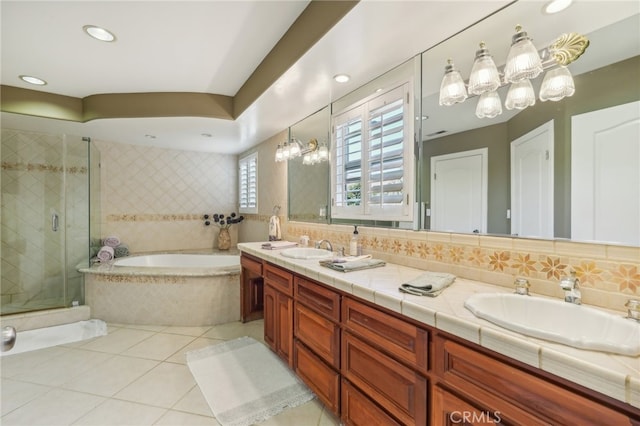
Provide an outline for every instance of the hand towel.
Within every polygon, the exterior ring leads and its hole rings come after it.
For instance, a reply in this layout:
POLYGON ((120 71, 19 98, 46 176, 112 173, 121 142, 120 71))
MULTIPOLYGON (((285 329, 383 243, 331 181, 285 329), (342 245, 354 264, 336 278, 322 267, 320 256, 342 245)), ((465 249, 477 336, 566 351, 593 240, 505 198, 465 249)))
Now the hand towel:
POLYGON ((284 241, 273 241, 271 242, 263 243, 261 246, 262 249, 274 250, 277 249, 289 248, 296 247, 298 244, 294 242, 284 241))
POLYGON ((448 273, 426 272, 403 284, 399 287, 399 291, 414 295, 436 297, 446 288, 452 284, 455 280, 456 276, 448 273))
POLYGON ((378 259, 362 259, 358 260, 340 263, 336 263, 330 260, 326 261, 320 261, 320 265, 324 266, 331 269, 343 272, 349 272, 368 269, 385 266, 386 262, 382 260, 378 259))
POLYGON ((112 260, 114 257, 114 248, 109 246, 103 246, 99 251, 97 255, 98 260, 101 262, 106 262, 112 260))
POLYGON ((108 236, 110 237, 106 237, 103 241, 103 245, 106 246, 114 248, 121 244, 121 243, 120 239, 116 236, 108 236))
POLYGON ((129 251, 128 246, 124 244, 120 244, 120 245, 114 248, 114 257, 117 258, 121 257, 125 257, 129 255, 129 251))
POLYGON ((360 256, 352 256, 340 257, 334 258, 330 260, 320 260, 319 263, 327 262, 338 263, 344 263, 357 261, 365 259, 368 259, 372 257, 371 255, 362 255, 360 256))
POLYGON ((281 240, 281 229, 279 217, 275 215, 274 215, 270 217, 269 226, 269 241, 277 241, 281 240))

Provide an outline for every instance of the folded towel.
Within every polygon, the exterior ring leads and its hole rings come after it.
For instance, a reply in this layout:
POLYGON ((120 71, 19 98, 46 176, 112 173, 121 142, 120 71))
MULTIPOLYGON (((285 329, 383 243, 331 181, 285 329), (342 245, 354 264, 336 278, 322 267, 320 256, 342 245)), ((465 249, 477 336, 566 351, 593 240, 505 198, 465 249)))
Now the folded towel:
POLYGON ((262 249, 266 249, 271 250, 286 248, 296 247, 298 243, 286 241, 273 241, 271 242, 267 242, 262 244, 262 249))
POLYGON ((446 288, 452 284, 455 280, 456 276, 452 274, 433 272, 427 272, 403 284, 399 287, 399 291, 414 295, 436 297, 446 288))
POLYGON ((357 261, 365 259, 368 259, 372 257, 371 255, 362 255, 360 256, 354 256, 340 257, 334 258, 330 260, 320 260, 319 263, 327 262, 338 263, 344 263, 357 261))
POLYGON ((325 261, 320 261, 320 265, 324 266, 331 269, 343 272, 348 272, 361 270, 385 266, 386 262, 382 260, 378 259, 362 259, 360 260, 351 261, 340 263, 336 263, 331 260, 325 261))
POLYGON ((103 241, 103 245, 106 246, 114 248, 121 244, 121 243, 120 239, 116 236, 108 236, 110 237, 106 237, 103 241))
POLYGON ((121 257, 125 257, 129 255, 129 251, 128 246, 124 244, 120 244, 120 245, 114 248, 114 257, 117 258, 121 257))
POLYGON ((114 248, 109 246, 103 246, 98 252, 97 257, 100 262, 106 262, 112 260, 114 257, 114 248))

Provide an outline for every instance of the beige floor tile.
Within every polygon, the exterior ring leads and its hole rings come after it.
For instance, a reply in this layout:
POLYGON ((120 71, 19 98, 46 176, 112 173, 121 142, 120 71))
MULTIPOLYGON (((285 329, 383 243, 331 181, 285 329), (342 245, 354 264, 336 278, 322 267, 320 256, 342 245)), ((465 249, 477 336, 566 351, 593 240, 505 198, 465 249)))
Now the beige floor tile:
POLYGON ((109 399, 73 424, 78 425, 97 426, 101 425, 106 426, 122 425, 141 426, 153 424, 164 415, 167 410, 161 408, 149 406, 121 400, 109 399))
POLYGON ((10 379, 2 379, 0 386, 1 404, 0 403, 1 415, 3 416, 16 409, 24 405, 30 401, 46 393, 52 389, 51 387, 31 383, 27 383, 10 379))
POLYGON ((195 339, 193 336, 185 336, 173 334, 158 333, 135 345, 122 353, 123 355, 132 356, 148 359, 160 360, 164 360, 175 353, 195 339))
POLYGON ((199 387, 195 385, 185 396, 172 407, 175 410, 177 410, 210 417, 213 416, 212 412, 199 387))
POLYGON ((192 327, 169 326, 162 331, 163 333, 167 333, 184 335, 198 337, 202 335, 208 331, 213 327, 210 326, 192 327))
POLYGON ((105 396, 111 396, 145 374, 157 365, 157 361, 125 356, 116 355, 97 367, 97 368, 64 384, 63 388, 105 396))
POLYGON ((53 425, 69 425, 102 403, 105 399, 101 397, 84 393, 70 391, 57 388, 33 400, 5 416, 2 417, 2 425, 7 426, 18 425, 23 426, 27 425, 31 426, 42 425, 50 426, 53 425))
POLYGON ((205 347, 217 344, 224 342, 224 340, 218 339, 213 339, 201 337, 197 338, 179 350, 170 357, 164 361, 177 363, 186 364, 186 353, 190 351, 201 349, 205 347))
POLYGON ((118 354, 147 339, 154 335, 156 333, 149 331, 123 328, 119 328, 108 334, 108 335, 82 346, 83 349, 118 354))
POLYGON ((217 339, 230 340, 238 337, 247 336, 254 337, 259 336, 260 340, 262 339, 264 324, 263 320, 258 320, 247 323, 235 322, 214 326, 201 337, 204 337, 217 339))
POLYGON ((209 417, 188 413, 178 411, 170 410, 161 417, 155 424, 158 426, 175 426, 179 425, 198 426, 221 426, 213 417, 209 417))
POLYGON ((51 347, 49 348, 43 349, 12 355, 5 355, 0 358, 0 370, 2 377, 8 378, 25 373, 33 369, 39 365, 53 358, 69 352, 72 349, 60 347, 51 347))
POLYGON ((323 410, 323 408, 321 404, 314 400, 306 403, 297 407, 291 408, 284 411, 275 416, 268 419, 260 424, 262 426, 318 426, 323 410))
POLYGON ((180 364, 162 363, 114 395, 114 398, 126 400, 164 408, 170 408, 187 394, 196 384, 194 379, 187 366, 180 364))

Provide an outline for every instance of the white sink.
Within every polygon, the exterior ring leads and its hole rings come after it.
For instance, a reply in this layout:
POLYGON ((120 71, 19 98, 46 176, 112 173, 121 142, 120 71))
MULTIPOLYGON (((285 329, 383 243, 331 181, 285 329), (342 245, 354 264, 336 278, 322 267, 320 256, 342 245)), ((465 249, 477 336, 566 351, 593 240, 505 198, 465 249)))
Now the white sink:
POLYGON ((577 305, 558 300, 504 293, 481 293, 469 297, 464 304, 474 315, 510 330, 534 337, 556 342, 581 349, 595 350, 632 356, 640 355, 640 323, 623 317, 581 305, 577 305))
POLYGON ((282 250, 281 254, 286 257, 298 259, 323 259, 332 257, 333 253, 329 251, 324 249, 308 248, 300 247, 302 248, 291 248, 282 250))

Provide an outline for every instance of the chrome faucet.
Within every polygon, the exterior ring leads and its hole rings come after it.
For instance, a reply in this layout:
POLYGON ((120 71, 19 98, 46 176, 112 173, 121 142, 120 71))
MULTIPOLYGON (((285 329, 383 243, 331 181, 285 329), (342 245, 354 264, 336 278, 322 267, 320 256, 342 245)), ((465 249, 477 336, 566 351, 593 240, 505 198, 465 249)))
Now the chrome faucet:
POLYGON ((333 252, 333 248, 332 245, 329 240, 323 239, 315 243, 315 248, 320 249, 322 244, 325 243, 326 243, 327 249, 328 251, 333 252))
POLYGON ((575 271, 572 271, 569 277, 563 277, 560 282, 560 286, 565 292, 565 296, 564 298, 565 302, 581 305, 581 292, 579 288, 579 280, 576 276, 575 271))

